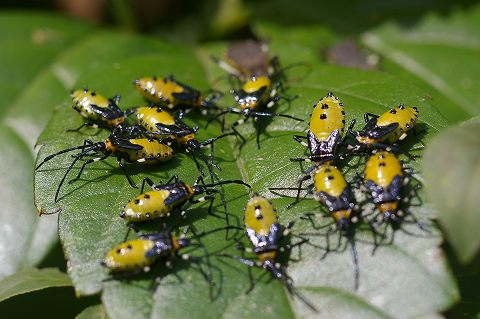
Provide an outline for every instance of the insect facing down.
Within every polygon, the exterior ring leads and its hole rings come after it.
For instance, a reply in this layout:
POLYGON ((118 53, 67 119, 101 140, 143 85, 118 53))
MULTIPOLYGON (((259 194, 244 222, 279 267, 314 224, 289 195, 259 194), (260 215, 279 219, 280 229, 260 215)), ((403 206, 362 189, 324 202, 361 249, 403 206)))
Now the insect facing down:
POLYGON ((379 151, 369 157, 366 163, 365 168, 364 177, 365 185, 369 192, 375 205, 381 214, 382 221, 400 222, 400 219, 398 215, 399 203, 401 199, 401 192, 404 180, 404 175, 401 162, 394 154, 386 151, 379 151))
MULTIPOLYGON (((354 197, 350 187, 340 170, 335 166, 329 163, 324 163, 315 166, 313 174, 308 173, 303 175, 302 182, 313 177, 313 183, 307 187, 308 191, 313 194, 315 200, 321 203, 327 209, 329 214, 334 220, 336 227, 333 231, 340 231, 341 235, 345 236, 350 244, 352 252, 354 280, 354 286, 357 290, 359 282, 359 272, 357 252, 354 239, 354 230, 353 225, 357 220, 354 211, 354 197)), ((298 202, 302 183, 297 189, 297 198, 289 207, 298 202)), ((309 213, 304 215, 314 224, 312 217, 317 213, 309 213)), ((326 252, 330 251, 329 242, 328 238, 331 232, 331 230, 325 234, 327 237, 327 245, 326 252)), ((270 188, 270 190, 287 190, 296 188, 270 188)), ((318 236, 318 233, 305 234, 318 236)), ((341 244, 341 236, 338 243, 341 244)))
MULTIPOLYGON (((253 247, 253 251, 258 258, 258 262, 248 259, 228 254, 218 254, 218 256, 230 257, 249 267, 255 267, 262 268, 270 272, 274 278, 278 279, 283 281, 289 293, 296 296, 312 310, 317 313, 316 308, 294 288, 292 280, 285 271, 285 267, 276 262, 277 257, 277 253, 280 249, 281 243, 288 235, 289 231, 293 224, 291 222, 284 230, 277 220, 276 210, 273 206, 266 198, 255 194, 247 203, 245 210, 244 220, 245 224, 245 233, 249 239, 253 247)), ((290 249, 295 246, 301 245, 307 241, 305 239, 295 244, 282 246, 290 249)), ((249 290, 253 289, 253 282, 251 282, 251 286, 249 290)))
POLYGON ((112 98, 108 99, 95 92, 85 88, 86 89, 72 91, 71 96, 74 103, 72 107, 84 117, 85 121, 79 128, 68 130, 71 131, 77 131, 84 126, 102 127, 113 128, 124 123, 127 114, 121 110, 117 105, 121 96, 117 95, 112 98))
MULTIPOLYGON (((246 141, 244 137, 236 130, 236 126, 245 123, 251 117, 255 122, 262 117, 283 117, 292 119, 298 121, 303 121, 303 120, 289 115, 262 111, 262 108, 269 108, 275 105, 280 98, 278 94, 279 83, 275 84, 272 84, 271 79, 265 76, 261 76, 257 77, 254 77, 244 83, 241 89, 237 91, 233 89, 231 92, 240 108, 229 108, 219 113, 207 123, 224 116, 228 113, 237 114, 244 117, 234 122, 231 126, 232 131, 243 140, 242 146, 246 141)), ((260 148, 260 131, 257 124, 257 134, 256 136, 257 148, 260 148)))
POLYGON ((253 250, 260 262, 262 267, 270 271, 273 275, 275 277, 279 279, 283 277, 283 273, 275 263, 275 260, 278 248, 278 242, 282 234, 280 225, 277 221, 276 210, 268 200, 259 196, 255 196, 248 201, 245 210, 245 232, 254 248, 253 250))
POLYGON ((81 174, 86 166, 97 161, 104 160, 111 156, 116 157, 118 165, 121 167, 127 179, 132 187, 137 187, 133 182, 125 169, 124 162, 129 163, 154 164, 165 162, 173 158, 174 154, 170 146, 163 144, 156 140, 143 138, 133 139, 128 139, 117 136, 115 132, 103 141, 95 143, 89 140, 85 140, 83 145, 69 148, 60 151, 45 157, 36 167, 37 171, 42 165, 58 155, 76 150, 81 150, 78 154, 74 155, 74 159, 66 171, 57 189, 55 196, 55 203, 58 199, 60 189, 64 182, 68 174, 74 166, 77 161, 88 155, 98 155, 99 157, 95 158, 91 158, 84 162, 76 178, 72 179, 70 183, 80 179, 81 174))
POLYGON ((332 165, 328 164, 322 164, 314 172, 313 176, 314 184, 314 198, 325 206, 336 222, 338 227, 342 230, 347 230, 353 217, 352 210, 354 207, 354 198, 351 189, 339 169, 332 165))

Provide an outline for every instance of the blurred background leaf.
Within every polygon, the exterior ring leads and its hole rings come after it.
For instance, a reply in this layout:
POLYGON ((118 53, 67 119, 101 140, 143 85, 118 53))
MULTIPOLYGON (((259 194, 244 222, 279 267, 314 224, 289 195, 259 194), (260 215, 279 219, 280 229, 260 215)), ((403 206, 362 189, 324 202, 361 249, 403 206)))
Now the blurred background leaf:
POLYGON ((14 274, 4 278, 0 282, 0 301, 10 298, 14 296, 34 291, 52 287, 70 286, 71 284, 69 277, 65 273, 61 272, 54 268, 46 268, 41 270, 34 268, 20 270, 14 274))
POLYGON ((449 123, 453 123, 480 115, 480 66, 479 62, 480 49, 480 4, 468 9, 461 9, 457 8, 445 16, 433 12, 426 15, 413 26, 407 26, 391 22, 386 23, 362 35, 362 41, 366 46, 380 54, 385 60, 381 65, 385 71, 398 75, 418 85, 431 94, 432 101, 440 112, 448 119, 449 123))
POLYGON ((428 187, 429 196, 439 213, 439 220, 453 248, 462 262, 467 263, 475 256, 480 247, 480 237, 476 236, 480 227, 480 216, 477 211, 480 206, 480 186, 478 182, 480 178, 480 118, 477 117, 445 130, 430 143, 425 153, 425 165, 423 169, 428 187))
MULTIPOLYGON (((74 44, 77 39, 90 31, 92 27, 82 23, 68 21, 68 19, 48 14, 42 15, 33 14, 1 13, 0 18, 0 77, 0 140, 3 148, 0 157, 0 176, 2 211, 0 215, 0 230, 3 235, 0 239, 0 278, 12 274, 17 270, 38 265, 56 242, 56 217, 38 219, 35 209, 31 200, 32 188, 33 147, 35 140, 50 116, 51 106, 38 106, 45 93, 36 95, 36 100, 30 101, 25 100, 38 82, 43 80, 55 61, 63 54, 63 50, 74 44), (36 106, 38 111, 34 111, 36 106)), ((54 90, 51 85, 48 90, 54 90)))

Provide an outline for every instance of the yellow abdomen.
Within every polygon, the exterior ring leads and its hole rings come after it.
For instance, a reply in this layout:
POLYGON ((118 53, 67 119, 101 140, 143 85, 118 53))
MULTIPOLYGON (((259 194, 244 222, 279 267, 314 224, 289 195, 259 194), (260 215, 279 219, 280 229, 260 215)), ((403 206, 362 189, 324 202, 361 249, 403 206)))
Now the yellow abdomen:
POLYGON ((334 165, 325 164, 320 166, 315 170, 313 180, 314 178, 314 182, 315 192, 324 192, 331 196, 338 197, 344 190, 347 186, 346 180, 344 178, 342 174, 334 165))
POLYGON ((101 95, 90 90, 86 89, 81 89, 83 90, 76 90, 71 93, 71 96, 74 103, 86 109, 90 107, 90 104, 93 104, 99 107, 103 108, 107 108, 109 104, 109 103, 108 99, 101 95))
POLYGON ((324 141, 330 136, 333 131, 338 129, 343 136, 345 125, 345 115, 343 103, 342 103, 330 92, 327 96, 319 100, 310 116, 310 120, 309 129, 319 141, 324 141))
POLYGON ((170 146, 163 144, 156 140, 142 139, 133 139, 129 140, 132 144, 142 145, 143 149, 142 150, 134 151, 135 150, 129 151, 129 161, 136 161, 143 162, 147 164, 151 164, 161 162, 165 162, 173 158, 174 156, 173 150, 170 146))
POLYGON ((170 195, 170 190, 153 190, 140 195, 129 201, 125 206, 121 213, 121 217, 129 221, 144 221, 168 216, 172 210, 172 206, 166 205, 164 203, 165 199, 170 195))
POLYGON ((171 114, 166 111, 154 106, 150 107, 145 106, 137 108, 136 112, 137 122, 149 132, 154 132, 159 131, 155 125, 159 123, 165 125, 175 125, 175 119, 171 114))
POLYGON ((394 178, 399 175, 401 176, 403 175, 401 163, 395 155, 389 152, 385 151, 378 151, 377 153, 372 155, 367 161, 365 167, 365 180, 371 180, 377 185, 381 186, 385 188, 389 186, 394 178))
POLYGON ((255 196, 248 201, 245 211, 245 226, 254 230, 258 234, 264 236, 268 234, 270 230, 271 225, 277 222, 276 210, 268 200, 264 198, 259 196, 255 196))
POLYGON ((155 262, 157 258, 148 258, 144 255, 153 248, 154 242, 147 239, 135 239, 119 244, 108 252, 103 260, 103 264, 111 270, 120 272, 125 271, 129 272, 137 270, 143 270, 143 268, 151 265, 155 262))
POLYGON ((268 77, 264 76, 257 76, 259 77, 254 77, 249 80, 243 85, 242 89, 247 93, 254 93, 263 87, 267 87, 267 92, 271 85, 271 81, 268 77))
POLYGON ((169 104, 174 104, 175 100, 172 94, 175 93, 180 93, 184 91, 183 87, 172 81, 167 80, 159 79, 155 77, 146 77, 138 79, 134 83, 136 88, 139 93, 143 95, 146 99, 152 102, 158 103, 169 104))
POLYGON ((386 126, 393 123, 398 123, 399 125, 394 132, 390 133, 385 140, 391 143, 395 143, 402 135, 402 134, 407 132, 414 127, 418 118, 419 114, 418 110, 414 107, 409 107, 399 106, 388 111, 382 114, 377 120, 376 126, 386 126))

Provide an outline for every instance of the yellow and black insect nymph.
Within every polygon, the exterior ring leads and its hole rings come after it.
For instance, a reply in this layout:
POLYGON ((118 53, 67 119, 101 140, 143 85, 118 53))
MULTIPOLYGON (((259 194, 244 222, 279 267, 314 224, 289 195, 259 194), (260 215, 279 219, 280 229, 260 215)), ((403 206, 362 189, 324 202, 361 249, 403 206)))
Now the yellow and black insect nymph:
POLYGON ((84 126, 91 126, 96 128, 100 127, 104 127, 112 129, 119 125, 122 125, 125 121, 127 114, 119 108, 118 104, 120 99, 120 95, 116 95, 113 97, 108 99, 94 91, 84 88, 85 89, 72 91, 71 94, 74 104, 71 106, 77 111, 78 111, 85 120, 81 126, 75 129, 70 129, 67 131, 78 131, 84 126))
POLYGON ((225 211, 225 218, 228 226, 229 215, 223 194, 218 190, 214 186, 229 184, 239 184, 251 188, 251 186, 241 180, 227 180, 209 184, 205 184, 202 176, 199 176, 192 186, 180 180, 176 174, 165 184, 154 184, 151 179, 145 178, 142 184, 141 190, 141 194, 128 202, 121 211, 120 217, 132 223, 142 222, 169 216, 174 210, 178 210, 183 217, 186 212, 181 209, 187 201, 193 204, 202 202, 207 200, 211 200, 209 209, 209 213, 213 214, 211 211, 214 198, 217 193, 220 195, 225 211), (143 193, 146 182, 153 190, 143 193), (193 198, 201 193, 207 195, 200 198, 193 198))
POLYGON ((76 163, 78 161, 88 155, 99 155, 99 157, 89 159, 84 162, 76 178, 69 181, 71 183, 79 179, 85 167, 90 164, 95 162, 104 160, 111 156, 116 157, 118 165, 121 167, 129 183, 133 187, 137 187, 126 171, 124 163, 156 164, 166 162, 174 157, 174 153, 171 147, 156 140, 152 139, 140 138, 134 139, 121 137, 115 131, 103 141, 95 143, 90 140, 85 140, 83 145, 65 149, 45 157, 36 167, 36 171, 45 163, 49 161, 53 158, 59 155, 76 150, 81 150, 78 154, 73 155, 74 159, 66 171, 58 186, 55 196, 55 202, 57 201, 60 189, 69 173, 76 163))
POLYGON ((370 156, 365 165, 364 178, 364 183, 372 198, 373 203, 377 206, 378 211, 382 214, 380 217, 382 221, 386 221, 399 222, 399 217, 397 214, 401 197, 401 192, 404 179, 404 175, 401 162, 394 154, 386 151, 379 151, 370 156))
POLYGON ((236 126, 244 123, 251 118, 255 121, 257 134, 256 137, 257 148, 260 148, 260 132, 258 119, 264 117, 283 117, 292 119, 298 121, 302 121, 304 120, 293 116, 284 114, 262 111, 263 108, 270 108, 276 104, 280 98, 278 94, 278 90, 280 86, 280 82, 272 83, 272 80, 266 76, 256 76, 246 81, 242 86, 240 90, 231 90, 232 94, 240 109, 230 107, 219 113, 212 119, 209 122, 224 116, 229 113, 242 115, 244 117, 232 123, 231 128, 243 141, 242 146, 246 141, 244 137, 236 130, 236 126))
MULTIPOLYGON (((216 254, 221 257, 229 257, 234 259, 249 267, 255 267, 262 268, 270 272, 274 278, 278 279, 283 281, 288 291, 297 297, 313 310, 316 311, 315 307, 294 289, 292 280, 287 274, 283 266, 277 262, 278 252, 282 246, 281 241, 286 239, 293 224, 291 222, 285 229, 278 223, 276 211, 271 202, 265 198, 255 194, 248 202, 245 208, 244 223, 245 221, 245 234, 249 239, 253 247, 253 252, 257 255, 258 261, 224 253, 216 254)), ((295 246, 299 246, 308 240, 304 239, 294 244, 288 245, 289 250, 295 246)), ((250 271, 249 272, 251 285, 248 291, 253 290, 253 282, 250 271)))
POLYGON ((423 225, 419 223, 414 215, 405 207, 401 207, 405 194, 402 194, 404 184, 408 179, 400 161, 393 153, 386 151, 378 151, 369 157, 365 165, 364 178, 364 184, 369 193, 374 204, 377 213, 374 212, 374 218, 371 218, 369 222, 374 227, 386 222, 390 222, 394 227, 398 227, 400 223, 411 222, 404 219, 407 215, 414 219, 412 223, 417 225, 423 231, 428 231, 423 225))
POLYGON ((167 230, 163 232, 148 234, 138 234, 138 238, 126 241, 112 248, 105 256, 101 264, 109 269, 113 272, 145 272, 149 271, 151 266, 160 258, 165 257, 170 257, 178 254, 178 251, 182 248, 190 246, 191 242, 190 239, 182 237, 178 238, 171 231, 167 230))
MULTIPOLYGON (((239 108, 230 107, 216 115, 212 121, 229 113, 243 115, 243 118, 238 120, 232 124, 232 130, 245 142, 245 138, 239 134, 235 127, 245 122, 251 117, 256 121, 261 117, 274 117, 278 116, 293 119, 299 121, 304 120, 288 115, 262 111, 262 109, 273 107, 282 97, 288 101, 292 99, 279 95, 279 91, 282 87, 282 80, 284 76, 284 69, 279 69, 279 62, 277 56, 269 60, 268 53, 268 48, 266 43, 253 40, 246 40, 234 43, 228 48, 226 56, 226 61, 221 61, 215 59, 218 65, 239 80, 236 86, 240 88, 231 91, 231 92, 239 108)), ((259 129, 257 124, 257 146, 259 149, 259 129)))
POLYGON ((198 155, 206 164, 213 179, 213 172, 211 166, 216 167, 219 171, 221 168, 214 162, 213 145, 214 142, 224 137, 234 134, 235 133, 226 133, 216 137, 200 142, 196 139, 196 133, 199 127, 190 127, 180 120, 173 117, 170 113, 158 106, 151 105, 136 108, 132 111, 135 115, 138 123, 149 136, 159 139, 163 142, 170 143, 174 141, 179 145, 185 148, 186 152, 191 154, 196 164, 198 170, 204 175, 203 171, 195 156, 198 155), (211 146, 210 158, 208 159, 204 154, 201 149, 207 145, 211 146))
POLYGON ((150 271, 152 266, 160 261, 164 261, 166 267, 170 269, 173 267, 172 260, 175 258, 182 260, 187 260, 197 265, 200 272, 206 280, 211 286, 212 282, 211 266, 206 249, 200 239, 205 236, 213 233, 227 229, 228 227, 217 228, 197 234, 193 227, 188 227, 195 235, 187 238, 184 234, 178 238, 170 229, 166 229, 160 232, 147 234, 142 234, 136 229, 138 238, 130 240, 125 239, 122 243, 117 245, 107 252, 101 263, 104 267, 108 268, 114 277, 118 274, 136 274, 150 271), (192 256, 187 253, 181 253, 182 249, 187 247, 202 247, 205 252, 205 256, 192 256), (204 257, 208 267, 207 271, 203 270, 200 263, 204 257))
POLYGON ((393 108, 379 116, 374 114, 368 113, 364 115, 366 124, 364 128, 358 132, 348 131, 356 140, 357 144, 353 146, 353 150, 356 151, 368 148, 387 148, 404 153, 406 153, 397 147, 392 145, 393 144, 404 139, 409 131, 413 129, 419 117, 419 110, 415 107, 406 107, 402 104, 397 107, 393 108))
POLYGON ((216 102, 222 95, 215 92, 205 98, 200 91, 178 81, 171 75, 161 79, 155 76, 149 77, 144 77, 134 80, 133 83, 138 92, 147 100, 160 106, 179 111, 179 118, 183 118, 184 114, 189 112, 195 109, 199 111, 203 114, 207 114, 220 109, 216 104, 216 102))
MULTIPOLYGON (((305 161, 322 162, 334 159, 339 145, 343 142, 346 122, 344 104, 330 91, 325 97, 320 99, 314 106, 312 113, 310 115, 309 128, 306 136, 296 135, 293 136, 294 140, 307 147, 310 152, 309 158, 293 158, 292 161, 305 161), (307 143, 304 142, 306 138, 307 143)), ((348 130, 352 129, 356 121, 352 121, 348 130)))
MULTIPOLYGON (((355 208, 355 200, 350 186, 339 169, 335 166, 329 163, 324 163, 319 165, 315 165, 315 169, 313 173, 313 183, 306 188, 307 192, 313 194, 314 199, 320 203, 327 209, 329 214, 333 219, 336 227, 325 234, 327 239, 326 254, 330 251, 329 235, 333 231, 340 231, 342 235, 346 237, 351 246, 354 272, 354 288, 358 289, 359 276, 358 258, 354 238, 354 224, 359 220, 355 208)), ((281 190, 297 190, 297 198, 289 207, 298 202, 301 189, 301 182, 298 188, 269 188, 274 191, 281 190)), ((313 216, 318 215, 315 213, 304 214, 312 223, 315 227, 313 216)), ((302 182, 311 178, 311 173, 303 175, 302 182)), ((318 233, 302 234, 305 235, 319 235, 318 233)), ((338 246, 342 244, 340 235, 338 246)))

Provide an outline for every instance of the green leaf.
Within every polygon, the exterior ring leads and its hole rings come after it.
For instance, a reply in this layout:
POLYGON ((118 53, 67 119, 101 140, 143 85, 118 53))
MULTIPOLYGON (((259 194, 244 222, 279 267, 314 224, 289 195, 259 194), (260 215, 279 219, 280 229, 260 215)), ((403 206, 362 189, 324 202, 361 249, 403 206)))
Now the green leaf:
POLYGON ((14 296, 52 287, 60 287, 71 286, 71 282, 68 276, 64 273, 55 268, 35 269, 37 268, 27 268, 19 271, 12 275, 3 278, 0 282, 0 302, 14 296))
POLYGON ((461 124, 447 129, 437 136, 430 144, 425 152, 425 163, 424 170, 430 198, 438 211, 440 221, 454 250, 462 262, 467 263, 473 258, 480 247, 480 239, 477 234, 480 226, 480 217, 478 213, 480 202, 478 196, 480 189, 478 181, 480 177, 480 118, 477 117, 461 124))
POLYGON ((424 16, 414 27, 402 25, 398 23, 388 22, 379 27, 365 33, 362 37, 363 43, 373 50, 378 52, 387 60, 383 67, 387 71, 402 77, 417 84, 430 94, 438 110, 452 123, 480 115, 480 106, 477 102, 480 98, 480 67, 478 63, 478 57, 480 53, 480 5, 477 4, 466 9, 455 9, 447 16, 432 12, 424 16))
MULTIPOLYGON (((245 295, 249 283, 246 267, 234 261, 212 258, 215 287, 213 301, 208 300, 208 285, 198 271, 187 263, 174 258, 174 270, 167 270, 160 262, 151 273, 124 280, 112 280, 99 262, 107 251, 122 241, 128 228, 117 215, 125 203, 139 192, 131 188, 113 158, 86 168, 80 181, 62 187, 59 202, 53 203, 54 193, 72 158, 68 154, 56 158, 43 166, 35 175, 35 197, 37 208, 44 212, 59 212, 60 237, 69 263, 68 271, 77 292, 82 295, 98 293, 103 287, 102 301, 109 318, 184 318, 186 314, 193 318, 228 318, 249 317, 261 313, 262 317, 285 318, 317 316, 296 298, 289 295, 280 281, 272 280, 262 269, 253 269, 255 288, 245 295), (155 287, 153 279, 158 277, 161 283, 155 287)), ((459 296, 438 246, 441 241, 440 234, 432 228, 433 235, 421 238, 398 231, 392 245, 381 246, 373 257, 370 231, 358 231, 358 245, 361 275, 359 290, 354 292, 350 250, 330 253, 324 260, 320 260, 324 251, 310 247, 302 247, 302 260, 289 263, 288 273, 292 276, 296 289, 313 303, 324 317, 390 318, 403 317, 410 318, 431 315, 449 306, 459 296)), ((270 26, 271 50, 279 55, 284 65, 308 59, 309 67, 292 68, 287 72, 292 81, 287 94, 300 96, 289 106, 283 103, 274 111, 307 118, 313 104, 331 90, 345 103, 348 121, 355 117, 360 122, 364 112, 382 113, 398 103, 417 106, 420 111, 421 126, 427 131, 421 139, 426 142, 438 131, 446 126, 445 120, 428 101, 423 91, 388 74, 353 70, 319 64, 314 59, 316 47, 309 41, 308 30, 296 29, 290 32, 270 26)), ((307 198, 293 210, 284 209, 291 198, 279 198, 266 191, 269 186, 293 186, 301 169, 288 158, 304 155, 305 150, 292 140, 292 135, 305 130, 307 124, 276 117, 269 123, 261 137, 261 150, 256 150, 254 129, 251 125, 238 126, 248 141, 240 153, 236 139, 222 139, 215 146, 217 160, 223 170, 219 175, 224 179, 243 179, 254 187, 255 191, 272 198, 282 224, 295 220, 303 213, 317 209, 317 204, 307 198)), ((108 96, 120 91, 124 98, 120 104, 123 108, 144 103, 131 86, 131 80, 139 76, 153 74, 163 76, 172 73, 182 81, 203 89, 209 88, 208 80, 224 91, 229 85, 219 77, 226 75, 208 58, 211 53, 219 57, 226 46, 213 44, 195 51, 139 38, 139 43, 157 44, 163 48, 154 55, 138 55, 97 65, 96 69, 78 77, 73 87, 89 86, 108 96)), ((99 142, 107 133, 88 128, 78 133, 65 133, 65 129, 78 126, 82 120, 70 107, 68 91, 57 98, 64 101, 56 106, 52 119, 39 139, 39 159, 65 148, 82 144, 85 137, 99 142)), ((174 160, 164 165, 144 169, 131 164, 127 169, 138 184, 145 175, 164 182, 175 173, 191 184, 198 175, 193 160, 180 151, 174 160)), ((232 222, 242 224, 242 210, 248 198, 246 188, 236 185, 224 185, 232 222)), ((209 206, 205 204, 192 206, 187 212, 188 219, 182 223, 193 223, 200 231, 223 226, 225 221, 206 214, 209 206)), ((199 141, 221 134, 218 125, 211 125, 204 131, 205 119, 193 114, 186 122, 200 126, 199 141)), ((210 252, 226 246, 224 234, 216 233, 202 239, 210 252)), ((422 222, 434 216, 434 212, 428 204, 411 209, 422 222)), ((295 226, 294 232, 313 231, 308 223, 299 221, 295 226)), ((144 230, 153 231, 162 227, 160 222, 142 226, 144 230)), ((414 137, 408 137, 404 145, 419 145, 414 137)), ((223 211, 218 199, 213 207, 217 213, 223 211)), ((406 230, 419 233, 415 225, 405 225, 406 230)), ((221 104, 228 105, 233 100, 226 96, 221 104)), ((102 44, 109 46, 111 39, 105 36, 102 44)), ((350 178, 362 168, 347 173, 350 178)), ((232 115, 227 118, 230 123, 238 118, 232 115)), ((70 174, 73 178, 78 171, 74 169, 70 174)), ((239 254, 233 247, 229 253, 239 254)), ((413 163, 414 168, 419 168, 419 163, 413 163)), ((203 254, 197 250, 191 254, 203 254)))
MULTIPOLYGON (((151 55, 166 48, 160 44, 147 39, 103 31, 93 32, 91 26, 71 22, 67 19, 47 15, 29 14, 23 15, 14 14, 0 16, 0 25, 5 42, 5 50, 0 50, 0 56, 8 52, 10 57, 0 61, 1 69, 7 72, 0 75, 0 90, 5 93, 1 97, 11 97, 1 109, 4 110, 0 124, 0 139, 4 151, 0 155, 0 184, 3 190, 0 195, 4 210, 0 217, 0 223, 5 228, 0 243, 5 250, 5 254, 0 254, 0 277, 10 274, 19 269, 39 263, 56 241, 57 216, 45 216, 40 219, 35 216, 35 207, 30 200, 32 192, 33 147, 38 136, 50 117, 53 107, 63 101, 75 84, 81 87, 88 86, 91 72, 101 66, 104 72, 96 75, 103 83, 109 82, 112 70, 120 68, 116 61, 128 58, 133 55, 151 55), (22 65, 15 77, 19 81, 11 81, 15 71, 11 56, 17 56, 17 65, 22 65), (81 75, 85 79, 82 84, 76 82, 81 75), (108 46, 104 45, 105 37, 111 41, 108 46), (12 25, 19 26, 12 35, 12 25), (26 64, 28 72, 22 70, 26 64), (26 56, 24 52, 30 52, 30 56, 26 56), (20 215, 22 223, 17 222, 20 215)), ((118 86, 108 93, 112 96, 119 88, 118 86)), ((125 87, 130 87, 131 83, 125 83, 125 87)))
POLYGON ((0 96, 0 142, 2 149, 0 156, 0 179, 2 211, 0 222, 2 233, 0 240, 0 279, 18 270, 36 265, 43 259, 57 239, 56 230, 57 221, 55 217, 39 220, 35 215, 35 209, 31 199, 32 189, 33 146, 36 138, 49 118, 51 108, 40 104, 41 95, 36 94, 36 99, 27 103, 22 103, 33 87, 40 81, 60 52, 74 43, 77 38, 87 33, 92 27, 66 19, 44 14, 1 12, 0 17, 0 96), (27 114, 29 118, 20 114, 27 114))
POLYGON ((76 315, 76 319, 107 319, 107 317, 105 313, 105 311, 102 305, 94 305, 96 306, 92 306, 88 307, 81 312, 77 317, 76 315))

